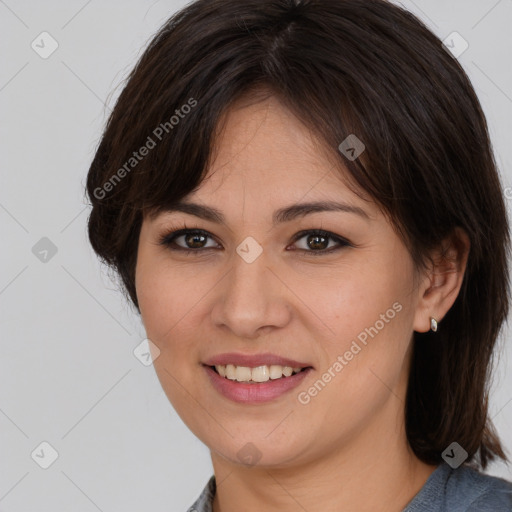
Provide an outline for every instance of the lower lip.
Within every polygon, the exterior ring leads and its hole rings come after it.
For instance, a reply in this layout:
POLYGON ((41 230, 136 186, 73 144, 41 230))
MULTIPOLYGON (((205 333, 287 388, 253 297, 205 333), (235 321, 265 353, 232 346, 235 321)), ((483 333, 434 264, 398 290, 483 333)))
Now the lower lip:
POLYGON ((277 398, 298 386, 313 368, 308 368, 294 375, 261 383, 255 383, 251 384, 231 380, 221 376, 209 366, 203 365, 210 380, 215 389, 221 394, 227 398, 237 403, 254 404, 268 402, 277 398))

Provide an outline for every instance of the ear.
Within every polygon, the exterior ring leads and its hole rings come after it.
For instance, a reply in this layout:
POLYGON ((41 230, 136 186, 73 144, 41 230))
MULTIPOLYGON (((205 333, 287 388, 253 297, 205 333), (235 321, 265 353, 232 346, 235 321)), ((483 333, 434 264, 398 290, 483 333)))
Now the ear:
POLYGON ((430 330, 430 318, 434 317, 439 323, 453 305, 459 293, 463 280, 470 248, 470 242, 466 232, 460 228, 455 228, 454 232, 444 240, 440 246, 430 254, 431 263, 427 271, 423 273, 418 290, 418 302, 415 314, 413 327, 416 332, 426 332, 430 330))

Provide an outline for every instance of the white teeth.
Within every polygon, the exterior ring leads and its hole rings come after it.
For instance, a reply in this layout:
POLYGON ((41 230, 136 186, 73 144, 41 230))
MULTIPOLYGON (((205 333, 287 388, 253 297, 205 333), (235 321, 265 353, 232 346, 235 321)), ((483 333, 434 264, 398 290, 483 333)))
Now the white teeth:
POLYGON ((282 377, 282 366, 276 365, 271 365, 270 368, 270 379, 277 379, 282 377))
POLYGON ((251 372, 250 372, 252 376, 252 380, 256 382, 265 382, 269 380, 270 378, 269 366, 259 366, 259 367, 253 368, 251 372))
POLYGON ((283 367, 283 375, 285 375, 287 377, 291 376, 293 372, 293 368, 289 367, 283 367))
POLYGON ((279 378, 292 376, 290 375, 301 372, 302 368, 300 367, 293 368, 288 366, 274 365, 267 366, 266 365, 253 368, 229 364, 227 365, 215 365, 215 368, 221 377, 225 377, 231 380, 235 380, 239 382, 266 382, 272 379, 274 380, 279 378))
POLYGON ((252 379, 251 378, 251 368, 247 367, 240 366, 236 366, 235 369, 235 379, 238 381, 243 382, 247 382, 252 379))
POLYGON ((233 365, 228 364, 225 369, 226 369, 226 377, 231 380, 236 380, 235 371, 235 366, 233 365))

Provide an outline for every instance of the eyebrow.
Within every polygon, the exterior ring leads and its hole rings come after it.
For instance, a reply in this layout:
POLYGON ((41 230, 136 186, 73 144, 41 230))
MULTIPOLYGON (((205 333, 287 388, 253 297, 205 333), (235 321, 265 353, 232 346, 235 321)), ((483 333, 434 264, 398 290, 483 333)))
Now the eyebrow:
MULTIPOLYGON (((282 223, 294 220, 316 212, 344 212, 358 215, 366 220, 370 220, 370 217, 362 208, 348 204, 329 201, 318 201, 316 202, 311 202, 295 204, 276 210, 273 215, 273 226, 282 223)), ((182 201, 178 201, 162 208, 160 211, 167 212, 173 212, 177 211, 193 215, 205 220, 224 225, 226 224, 226 220, 222 212, 215 208, 195 203, 182 201)))

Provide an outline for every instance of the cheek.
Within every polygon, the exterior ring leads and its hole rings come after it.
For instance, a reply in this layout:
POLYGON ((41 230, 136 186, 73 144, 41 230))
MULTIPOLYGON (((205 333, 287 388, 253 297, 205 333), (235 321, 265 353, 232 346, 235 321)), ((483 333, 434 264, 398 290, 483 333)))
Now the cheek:
POLYGON ((382 411, 395 410, 405 403, 405 397, 409 367, 408 362, 409 349, 407 311, 395 302, 395 308, 368 310, 343 325, 347 326, 347 335, 340 338, 336 343, 324 344, 326 354, 325 363, 320 367, 315 380, 308 383, 308 387, 298 389, 295 397, 299 408, 324 432, 325 440, 342 437, 347 442, 354 437, 367 425, 372 424, 372 418, 382 417, 382 411), (380 314, 384 314, 386 321, 381 319, 380 314))
POLYGON ((163 341, 166 332, 172 327, 173 319, 177 312, 176 308, 180 305, 176 299, 176 294, 171 292, 173 285, 171 281, 163 276, 158 277, 156 274, 150 271, 139 271, 137 281, 137 294, 143 322, 147 333, 150 338, 154 337, 157 340, 163 341))
MULTIPOLYGON (((414 310, 410 288, 413 267, 406 258, 400 257, 395 261, 375 258, 372 265, 367 264, 358 269, 354 268, 338 280, 332 279, 334 283, 339 282, 338 291, 330 293, 330 300, 335 306, 327 305, 322 311, 330 311, 330 317, 324 317, 335 334, 323 339, 322 345, 324 352, 319 378, 313 389, 303 390, 311 399, 311 406, 320 414, 331 416, 335 425, 348 421, 346 411, 364 417, 369 415, 395 393, 399 393, 407 377, 409 348, 411 339, 414 310)), ((305 402, 308 396, 303 396, 305 402)))
POLYGON ((324 276, 311 280, 302 276, 296 283, 304 288, 298 290, 302 297, 307 297, 307 303, 328 329, 323 330, 323 337, 330 341, 329 346, 341 350, 360 334, 363 341, 368 328, 373 332, 375 325, 380 334, 387 333, 392 338, 397 338, 399 332, 398 325, 408 321, 411 311, 409 305, 412 299, 410 285, 413 273, 413 267, 406 254, 399 252, 386 252, 368 251, 365 255, 355 254, 348 262, 333 268, 324 276))
MULTIPOLYGON (((195 274, 188 269, 171 267, 163 258, 146 258, 144 252, 140 250, 136 271, 136 289, 143 322, 149 338, 164 343, 171 339, 176 339, 175 335, 184 329, 192 320, 195 305, 197 305, 204 294, 203 287, 195 274)), ((180 337, 184 337, 182 332, 180 337)))
POLYGON ((202 409, 197 410, 191 406, 190 396, 199 396, 199 391, 194 388, 196 380, 194 375, 197 371, 197 331, 191 326, 197 325, 194 315, 194 306, 204 293, 192 284, 182 272, 177 272, 164 263, 144 258, 143 251, 138 261, 136 272, 137 297, 147 337, 158 347, 157 357, 153 357, 153 368, 170 403, 185 423, 195 432, 198 414, 205 423, 208 419, 201 416, 202 409))

